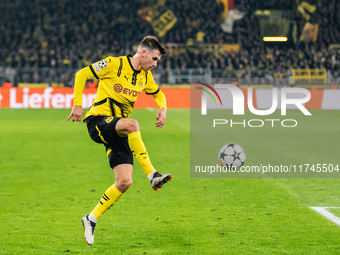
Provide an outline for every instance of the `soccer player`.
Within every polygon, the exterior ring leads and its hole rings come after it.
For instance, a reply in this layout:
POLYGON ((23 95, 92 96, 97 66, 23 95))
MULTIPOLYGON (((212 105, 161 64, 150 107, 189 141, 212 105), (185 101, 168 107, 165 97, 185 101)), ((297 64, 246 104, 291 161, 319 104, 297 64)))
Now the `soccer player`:
POLYGON ((82 218, 82 223, 85 230, 84 238, 89 245, 94 245, 94 231, 97 221, 103 214, 107 210, 117 202, 132 184, 133 160, 133 153, 150 181, 152 187, 155 191, 172 178, 170 174, 161 174, 156 171, 151 162, 141 136, 139 124, 136 120, 129 118, 133 105, 141 91, 153 96, 160 109, 156 113, 155 128, 162 128, 166 120, 166 97, 155 82, 150 70, 158 65, 157 63, 166 52, 156 37, 147 35, 140 43, 135 56, 108 57, 78 71, 75 77, 74 94, 74 106, 67 120, 81 121, 83 113, 82 102, 82 95, 86 81, 95 77, 99 80, 98 90, 93 103, 86 114, 84 119, 90 136, 95 142, 104 144, 111 168, 113 168, 115 176, 115 183, 107 189, 93 211, 82 218))

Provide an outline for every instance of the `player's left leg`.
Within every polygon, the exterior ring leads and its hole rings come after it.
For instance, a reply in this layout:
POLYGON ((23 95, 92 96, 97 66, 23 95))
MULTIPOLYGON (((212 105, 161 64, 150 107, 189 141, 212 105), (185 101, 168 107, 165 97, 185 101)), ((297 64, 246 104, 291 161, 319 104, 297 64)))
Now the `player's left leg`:
POLYGON ((115 177, 115 183, 110 187, 106 190, 101 199, 97 205, 90 214, 86 215, 82 219, 83 226, 85 230, 84 238, 85 236, 86 241, 89 245, 93 245, 94 241, 94 231, 96 224, 97 220, 110 208, 119 200, 126 191, 132 184, 132 178, 133 166, 130 164, 121 164, 114 167, 115 177))
POLYGON ((132 184, 132 178, 133 166, 130 164, 121 164, 115 167, 114 166, 115 178, 115 183, 110 187, 106 190, 101 199, 95 208, 92 212, 93 215, 98 219, 111 207, 115 204, 132 184))

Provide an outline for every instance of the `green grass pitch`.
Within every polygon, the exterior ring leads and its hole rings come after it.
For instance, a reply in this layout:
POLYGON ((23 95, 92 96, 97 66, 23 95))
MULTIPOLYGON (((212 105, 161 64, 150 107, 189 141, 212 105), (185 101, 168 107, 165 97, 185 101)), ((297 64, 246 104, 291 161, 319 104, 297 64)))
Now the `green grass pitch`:
MULTIPOLYGON (((66 123, 70 110, 0 109, 0 116, 0 217, 1 221, 0 254, 191 254, 340 254, 340 227, 309 208, 311 206, 340 206, 339 179, 265 178, 190 178, 190 110, 169 110, 166 126, 159 130, 154 128, 155 111, 134 110, 132 117, 139 121, 143 138, 153 163, 160 172, 170 172, 174 179, 157 192, 153 191, 144 173, 136 161, 133 178, 134 183, 121 200, 108 211, 98 222, 95 233, 95 245, 89 246, 84 242, 81 217, 92 210, 104 192, 114 181, 113 171, 109 167, 103 146, 92 142, 83 123, 66 123)), ((300 150, 295 150, 292 157, 315 160, 319 153, 338 161, 340 117, 337 111, 312 111, 313 117, 301 124, 305 132, 295 130, 285 133, 279 128, 269 130, 277 134, 278 140, 267 140, 262 146, 267 151, 272 143, 286 141, 282 156, 272 156, 275 162, 285 158, 289 159, 287 148, 299 145, 300 150), (296 139, 307 132, 309 139, 305 141, 305 148, 298 144, 296 139), (289 141, 288 134, 294 136, 289 141)), ((270 160, 270 155, 261 152, 261 147, 256 148, 263 138, 258 129, 238 136, 239 129, 234 129, 235 137, 245 141, 252 141, 247 149, 247 164, 270 160)))

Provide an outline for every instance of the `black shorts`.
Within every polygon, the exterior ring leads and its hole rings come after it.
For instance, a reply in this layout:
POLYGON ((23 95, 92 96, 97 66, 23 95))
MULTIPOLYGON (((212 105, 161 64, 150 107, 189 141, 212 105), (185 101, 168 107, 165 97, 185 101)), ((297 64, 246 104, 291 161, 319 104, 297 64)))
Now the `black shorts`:
POLYGON ((120 118, 119 117, 105 116, 91 116, 86 118, 86 122, 89 134, 93 141, 104 144, 111 168, 113 168, 120 164, 129 164, 133 165, 133 155, 129 146, 127 137, 121 138, 117 133, 115 128, 117 123, 120 118))

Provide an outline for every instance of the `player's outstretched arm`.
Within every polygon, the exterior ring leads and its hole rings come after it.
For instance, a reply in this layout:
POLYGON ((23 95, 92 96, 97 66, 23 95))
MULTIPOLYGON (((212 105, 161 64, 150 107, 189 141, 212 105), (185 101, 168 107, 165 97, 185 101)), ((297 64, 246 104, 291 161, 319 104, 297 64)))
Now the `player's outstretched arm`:
POLYGON ((155 123, 155 127, 158 128, 162 128, 164 126, 166 119, 166 109, 164 108, 162 108, 157 111, 156 116, 157 122, 155 123))
POLYGON ((72 109, 71 113, 67 119, 68 122, 73 116, 72 122, 76 121, 81 121, 83 113, 84 113, 82 106, 74 105, 72 109))
POLYGON ((75 77, 74 94, 74 105, 72 109, 71 113, 67 119, 68 122, 71 118, 73 118, 72 121, 81 121, 83 113, 84 113, 82 106, 82 94, 87 80, 92 79, 94 76, 89 66, 84 68, 77 72, 75 77))
POLYGON ((155 126, 157 128, 161 128, 164 126, 166 119, 167 106, 166 99, 164 93, 160 90, 159 89, 157 90, 159 91, 154 94, 152 94, 156 102, 159 107, 159 109, 156 114, 157 123, 156 121, 155 126))

